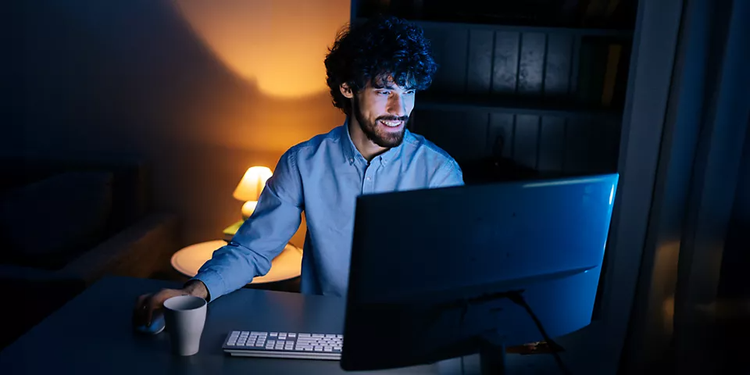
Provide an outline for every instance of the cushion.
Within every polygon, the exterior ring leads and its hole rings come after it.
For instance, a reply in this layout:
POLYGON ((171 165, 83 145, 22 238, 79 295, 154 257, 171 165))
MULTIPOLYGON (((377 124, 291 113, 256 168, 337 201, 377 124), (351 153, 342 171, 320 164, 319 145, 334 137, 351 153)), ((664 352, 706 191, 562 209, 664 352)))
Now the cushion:
POLYGON ((0 182, 0 197, 7 190, 26 185, 63 173, 77 171, 100 171, 111 172, 113 176, 113 199, 109 235, 119 232, 145 216, 150 209, 149 185, 150 175, 150 167, 142 160, 119 156, 109 157, 98 155, 94 158, 86 157, 50 157, 28 156, 18 157, 0 156, 0 168, 3 172, 0 182))
POLYGON ((62 268, 70 260, 102 240, 112 209, 112 185, 113 177, 110 172, 78 171, 58 174, 30 184, 7 191, 0 198, 0 262, 52 269, 62 268))

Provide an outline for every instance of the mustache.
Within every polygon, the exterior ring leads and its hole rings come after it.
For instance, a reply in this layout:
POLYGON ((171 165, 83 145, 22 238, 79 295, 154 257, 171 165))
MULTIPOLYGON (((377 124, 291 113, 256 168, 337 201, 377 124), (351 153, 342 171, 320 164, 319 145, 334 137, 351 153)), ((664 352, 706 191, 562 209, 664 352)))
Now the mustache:
POLYGON ((381 116, 377 118, 376 117, 376 121, 402 121, 407 122, 409 118, 409 116, 381 116))

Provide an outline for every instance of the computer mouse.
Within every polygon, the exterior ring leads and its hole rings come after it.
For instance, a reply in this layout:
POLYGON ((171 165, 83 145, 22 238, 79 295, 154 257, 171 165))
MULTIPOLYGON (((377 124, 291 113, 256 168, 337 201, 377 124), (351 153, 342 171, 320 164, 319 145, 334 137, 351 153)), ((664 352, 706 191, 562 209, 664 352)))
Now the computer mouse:
POLYGON ((163 314, 158 314, 160 315, 155 315, 152 319, 151 325, 149 326, 144 325, 136 326, 135 329, 137 332, 148 335, 154 335, 158 334, 163 331, 165 327, 165 323, 163 314))

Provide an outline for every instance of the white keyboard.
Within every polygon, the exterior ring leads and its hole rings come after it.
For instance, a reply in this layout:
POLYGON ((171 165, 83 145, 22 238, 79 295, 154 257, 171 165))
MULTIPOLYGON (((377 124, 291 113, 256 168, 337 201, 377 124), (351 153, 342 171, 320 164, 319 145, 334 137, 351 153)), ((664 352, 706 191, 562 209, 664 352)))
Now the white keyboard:
POLYGON ((330 334, 286 332, 240 331, 233 331, 228 334, 222 347, 225 352, 235 356, 243 356, 273 358, 286 358, 336 360, 340 360, 343 343, 343 334, 330 334))

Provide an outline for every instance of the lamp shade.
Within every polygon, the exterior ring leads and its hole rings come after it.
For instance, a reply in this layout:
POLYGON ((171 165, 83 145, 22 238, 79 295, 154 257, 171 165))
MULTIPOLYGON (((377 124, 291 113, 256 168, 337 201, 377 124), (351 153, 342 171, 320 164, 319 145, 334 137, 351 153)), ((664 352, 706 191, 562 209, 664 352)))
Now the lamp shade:
POLYGON ((243 201, 257 201, 264 186, 267 180, 272 176, 272 172, 269 168, 261 166, 253 166, 247 170, 234 192, 233 197, 238 200, 243 201))

